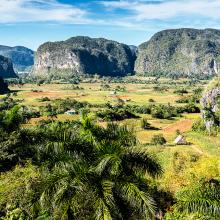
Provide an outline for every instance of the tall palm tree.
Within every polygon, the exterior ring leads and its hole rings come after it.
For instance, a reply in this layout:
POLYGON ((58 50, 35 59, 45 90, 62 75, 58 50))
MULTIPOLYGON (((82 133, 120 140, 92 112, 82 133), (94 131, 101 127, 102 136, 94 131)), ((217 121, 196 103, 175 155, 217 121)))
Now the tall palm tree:
POLYGON ((146 175, 154 177, 162 173, 161 167, 155 159, 146 152, 146 149, 137 146, 137 141, 133 131, 124 126, 121 127, 116 124, 109 123, 106 128, 101 127, 94 123, 88 117, 83 116, 80 128, 66 128, 56 129, 53 133, 53 138, 50 138, 44 143, 38 147, 38 159, 43 164, 41 174, 41 179, 37 185, 37 195, 33 202, 49 212, 55 219, 95 219, 100 220, 123 219, 153 219, 155 215, 156 205, 153 199, 148 192, 148 183, 146 175))

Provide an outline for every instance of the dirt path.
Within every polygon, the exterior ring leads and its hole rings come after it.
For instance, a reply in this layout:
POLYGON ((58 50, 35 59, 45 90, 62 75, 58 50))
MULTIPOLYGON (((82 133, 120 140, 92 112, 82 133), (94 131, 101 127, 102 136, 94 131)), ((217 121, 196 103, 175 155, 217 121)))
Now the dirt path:
POLYGON ((184 119, 186 120, 182 120, 175 123, 171 125, 170 125, 163 129, 164 132, 169 133, 175 133, 177 129, 178 130, 181 132, 185 132, 190 130, 192 126, 193 120, 189 119, 184 119))
MULTIPOLYGON (((163 129, 164 132, 169 133, 175 133, 177 129, 178 130, 181 132, 186 132, 190 130, 191 130, 193 122, 193 120, 189 119, 186 119, 179 121, 171 125, 170 125, 163 129)), ((194 146, 193 144, 189 146, 198 153, 200 154, 204 154, 204 153, 200 148, 195 145, 194 146)))

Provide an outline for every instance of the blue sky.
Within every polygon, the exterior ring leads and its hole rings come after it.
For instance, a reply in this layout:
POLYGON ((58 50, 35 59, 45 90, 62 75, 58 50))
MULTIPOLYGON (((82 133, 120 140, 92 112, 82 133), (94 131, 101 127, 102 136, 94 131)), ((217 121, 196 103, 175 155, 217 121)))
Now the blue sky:
POLYGON ((23 45, 36 50, 41 43, 48 41, 66 40, 70 37, 82 35, 93 37, 103 37, 128 44, 138 45, 147 40, 156 32, 165 29, 186 27, 201 28, 220 28, 220 0, 0 0, 0 44, 12 46, 19 45, 23 45))

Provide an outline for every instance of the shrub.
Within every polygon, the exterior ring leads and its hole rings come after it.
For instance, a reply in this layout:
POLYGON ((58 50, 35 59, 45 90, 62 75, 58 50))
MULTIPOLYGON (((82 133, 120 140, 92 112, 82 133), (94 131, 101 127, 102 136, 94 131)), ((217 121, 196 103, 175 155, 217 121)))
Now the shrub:
POLYGON ((136 113, 143 114, 150 114, 151 112, 151 110, 152 106, 148 105, 150 106, 137 106, 135 110, 136 113))
POLYGON ((192 101, 192 96, 184 96, 182 97, 175 102, 177 103, 188 103, 192 101))
POLYGON ((206 180, 202 179, 198 182, 194 183, 181 189, 176 195, 176 204, 172 208, 172 212, 166 214, 165 219, 169 220, 174 219, 180 219, 178 220, 187 219, 220 219, 220 209, 219 211, 220 203, 220 182, 216 179, 210 179, 206 180))
POLYGON ((24 121, 23 117, 19 110, 20 110, 20 107, 16 105, 17 106, 15 106, 9 110, 5 112, 5 114, 3 118, 3 123, 2 121, 3 126, 2 126, 6 131, 11 132, 17 130, 22 122, 24 121))
POLYGON ((42 102, 50 101, 50 98, 46 97, 42 97, 44 98, 40 98, 39 101, 42 102))
POLYGON ((148 100, 148 102, 153 103, 155 102, 155 100, 151 98, 148 100))
POLYGON ((168 91, 168 87, 164 86, 154 86, 153 89, 154 91, 159 92, 163 92, 168 91))
POLYGON ((66 99, 57 99, 52 101, 51 104, 49 104, 45 106, 41 106, 40 109, 42 115, 43 115, 53 112, 56 114, 62 114, 71 109, 73 109, 77 112, 78 112, 82 109, 88 107, 90 107, 89 103, 85 102, 80 102, 76 100, 72 100, 68 98, 66 99))
POLYGON ((162 119, 171 119, 171 118, 176 116, 178 115, 176 109, 168 104, 169 105, 160 105, 152 107, 151 112, 152 117, 162 119))
POLYGON ((183 96, 183 94, 188 94, 188 91, 185 89, 178 89, 174 91, 174 94, 177 94, 183 96))
POLYGON ((101 90, 108 91, 111 89, 110 85, 106 84, 102 84, 101 86, 101 90))
POLYGON ((103 111, 99 112, 96 113, 96 115, 100 118, 101 118, 106 121, 120 121, 126 119, 137 118, 139 117, 129 111, 125 109, 121 108, 117 108, 115 109, 107 109, 103 111))
POLYGON ((187 105, 183 106, 177 108, 177 112, 180 113, 200 113, 200 108, 194 103, 188 103, 187 105))
POLYGON ((73 90, 84 90, 84 88, 77 85, 78 86, 72 85, 71 88, 73 90))
POLYGON ((181 134, 181 132, 178 128, 176 131, 176 136, 182 135, 181 134))
POLYGON ((154 145, 162 145, 166 144, 167 141, 166 140, 163 136, 162 134, 157 134, 159 135, 154 135, 151 140, 151 143, 154 145))
POLYGON ((199 119, 195 121, 192 126, 192 130, 195 131, 201 132, 206 131, 206 128, 204 123, 202 119, 199 119))

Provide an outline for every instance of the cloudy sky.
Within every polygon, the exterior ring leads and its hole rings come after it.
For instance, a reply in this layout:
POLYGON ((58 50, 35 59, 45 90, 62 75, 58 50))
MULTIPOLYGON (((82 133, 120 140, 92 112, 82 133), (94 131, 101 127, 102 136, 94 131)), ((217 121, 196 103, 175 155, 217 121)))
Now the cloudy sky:
POLYGON ((216 28, 220 29, 220 0, 0 0, 0 44, 13 46, 18 45, 23 45, 36 50, 40 44, 46 41, 64 40, 70 37, 75 36, 84 35, 94 37, 104 37, 128 44, 138 45, 142 42, 147 40, 156 32, 165 29, 186 27, 201 28, 216 28))

